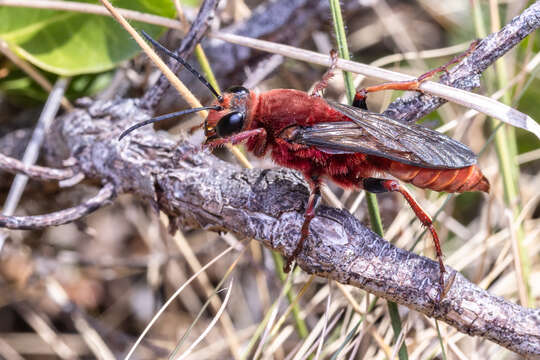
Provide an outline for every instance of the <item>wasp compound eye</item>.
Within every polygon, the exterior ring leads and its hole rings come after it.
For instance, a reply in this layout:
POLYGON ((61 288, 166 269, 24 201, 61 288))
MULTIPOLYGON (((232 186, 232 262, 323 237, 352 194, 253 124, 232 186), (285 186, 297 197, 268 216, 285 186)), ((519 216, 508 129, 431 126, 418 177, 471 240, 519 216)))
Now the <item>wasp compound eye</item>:
POLYGON ((219 137, 227 137, 241 131, 244 123, 245 118, 245 114, 241 112, 231 112, 220 119, 216 127, 216 132, 219 137))
POLYGON ((250 91, 246 88, 242 86, 232 86, 226 90, 227 93, 242 94, 246 94, 246 96, 249 92, 250 91))

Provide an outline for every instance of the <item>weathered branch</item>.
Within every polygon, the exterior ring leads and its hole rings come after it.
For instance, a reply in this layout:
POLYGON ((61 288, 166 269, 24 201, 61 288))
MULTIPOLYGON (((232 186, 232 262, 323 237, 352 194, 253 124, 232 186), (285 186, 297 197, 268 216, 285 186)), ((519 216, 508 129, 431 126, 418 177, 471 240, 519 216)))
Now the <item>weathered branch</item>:
POLYGON ((0 153, 0 170, 12 173, 14 174, 21 173, 38 180, 65 180, 71 178, 75 175, 71 169, 58 169, 50 168, 34 165, 26 165, 19 160, 0 153))
POLYGON ((110 203, 115 198, 115 192, 112 185, 106 184, 97 195, 89 199, 74 207, 51 213, 42 215, 30 216, 10 216, 0 215, 0 227, 19 230, 33 230, 42 229, 53 226, 57 226, 73 222, 82 218, 102 207, 110 203))
MULTIPOLYGON (((441 83, 465 90, 471 90, 480 86, 480 74, 515 46, 528 35, 540 27, 540 1, 537 1, 503 27, 500 31, 493 33, 481 40, 471 54, 457 65, 449 70, 447 75, 441 77, 441 83)), ((445 103, 444 99, 423 94, 416 94, 415 96, 396 99, 383 113, 397 120, 408 122, 417 120, 433 111, 445 103)))
MULTIPOLYGON (((308 191, 301 176, 291 170, 244 170, 206 154, 199 153, 182 160, 185 153, 193 149, 189 146, 175 143, 168 138, 159 136, 149 127, 144 128, 118 143, 116 139, 119 133, 131 124, 148 117, 140 110, 137 100, 124 100, 115 102, 97 102, 87 109, 76 110, 60 119, 47 144, 50 160, 56 163, 67 157, 75 157, 78 161, 78 169, 87 177, 112 182, 118 192, 132 192, 156 200, 159 207, 179 227, 195 226, 210 229, 223 229, 260 241, 267 246, 286 255, 291 253, 299 236, 308 191)), ((458 274, 452 287, 440 306, 434 306, 438 287, 438 266, 436 262, 396 247, 377 236, 346 211, 322 207, 312 223, 312 235, 298 258, 298 264, 307 272, 334 279, 343 283, 350 284, 446 322, 462 332, 492 340, 522 355, 540 356, 540 310, 527 309, 489 294, 458 274)))

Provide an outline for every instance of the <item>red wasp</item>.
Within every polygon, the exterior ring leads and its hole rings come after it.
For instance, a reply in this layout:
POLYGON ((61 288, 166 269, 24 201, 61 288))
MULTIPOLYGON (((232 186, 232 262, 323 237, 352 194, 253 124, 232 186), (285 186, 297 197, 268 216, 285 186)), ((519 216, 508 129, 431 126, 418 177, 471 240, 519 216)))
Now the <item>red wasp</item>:
POLYGON ((240 86, 231 87, 222 96, 199 74, 183 60, 148 36, 144 34, 153 45, 180 62, 211 90, 216 99, 211 106, 187 110, 162 116, 136 124, 122 133, 121 138, 140 126, 165 119, 203 110, 211 110, 204 124, 206 139, 204 147, 213 148, 228 143, 237 144, 246 141, 247 149, 259 158, 268 153, 277 164, 302 172, 310 186, 310 194, 301 231, 301 236, 293 253, 289 257, 284 270, 289 271, 292 262, 300 252, 309 232, 309 226, 320 203, 320 186, 323 179, 330 179, 342 187, 362 189, 373 193, 398 192, 402 194, 423 225, 428 228, 433 238, 440 267, 440 298, 445 293, 444 282, 445 271, 439 239, 429 216, 398 181, 380 178, 387 174, 421 188, 448 192, 489 191, 489 183, 476 164, 478 158, 468 147, 442 134, 417 124, 406 124, 377 113, 367 111, 366 98, 368 93, 386 89, 417 90, 420 83, 438 72, 445 71, 447 66, 458 61, 467 53, 445 65, 427 73, 412 81, 388 83, 363 89, 357 92, 353 106, 341 104, 321 98, 318 93, 325 88, 338 58, 333 54, 333 65, 317 85, 311 94, 293 89, 277 89, 258 94, 240 86))

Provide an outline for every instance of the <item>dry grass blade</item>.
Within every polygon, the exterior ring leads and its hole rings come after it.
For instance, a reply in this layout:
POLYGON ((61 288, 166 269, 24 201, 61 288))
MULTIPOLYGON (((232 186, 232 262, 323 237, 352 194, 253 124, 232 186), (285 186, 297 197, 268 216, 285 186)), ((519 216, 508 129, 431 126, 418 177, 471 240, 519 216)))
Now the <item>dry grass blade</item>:
MULTIPOLYGON (((281 290, 279 295, 272 305, 270 309, 269 315, 260 325, 266 324, 257 348, 253 356, 254 360, 260 357, 271 333, 272 328, 276 328, 275 321, 280 308, 280 306, 284 299, 290 286, 292 279, 292 272, 290 272, 284 282, 281 290)), ((293 304, 288 307, 292 309, 293 304)), ((244 354, 247 355, 247 352, 244 354)))
MULTIPOLYGON (((319 340, 320 340, 323 332, 327 325, 327 320, 325 316, 320 317, 317 322, 317 323, 312 329, 308 337, 304 341, 301 346, 295 354, 293 360, 300 360, 305 359, 315 351, 319 340)), ((329 313, 329 316, 334 316, 338 319, 341 315, 343 311, 339 309, 339 305, 335 303, 332 303, 330 309, 328 309, 329 313)))
POLYGON ((327 298, 326 307, 324 315, 324 324, 320 338, 318 342, 316 354, 315 359, 318 360, 320 357, 325 339, 326 338, 328 329, 327 328, 329 320, 329 316, 330 308, 332 301, 332 285, 333 281, 332 280, 328 280, 328 284, 329 290, 327 298))
POLYGON ((416 58, 420 58, 426 60, 432 58, 443 57, 458 54, 466 51, 469 47, 471 43, 465 42, 458 44, 454 45, 443 48, 410 52, 400 53, 385 56, 378 59, 369 64, 372 66, 379 67, 388 65, 393 63, 397 63, 406 60, 412 60, 416 58))
POLYGON ((514 269, 520 302, 524 306, 528 306, 527 286, 524 280, 523 272, 523 268, 521 265, 522 261, 520 251, 519 253, 518 241, 516 237, 516 228, 519 224, 516 223, 513 216, 510 211, 507 210, 505 215, 507 216, 510 231, 512 248, 512 254, 514 265, 514 269))
MULTIPOLYGON (((35 8, 44 9, 83 12, 106 16, 110 13, 101 6, 94 4, 66 1, 44 0, 0 0, 0 5, 6 6, 35 8)), ((157 25, 166 26, 166 27, 181 30, 185 30, 183 24, 176 20, 154 15, 126 9, 118 9, 118 11, 123 17, 139 21, 157 25)))
POLYGON ((189 355, 198 344, 202 341, 215 325, 218 320, 223 313, 229 301, 230 295, 231 295, 234 283, 234 277, 230 282, 225 298, 221 306, 216 314, 206 329, 202 333, 190 346, 180 357, 178 357, 179 360, 184 359, 189 355))
POLYGON ((60 359, 74 359, 77 355, 75 351, 59 337, 57 331, 50 323, 50 319, 44 314, 23 303, 18 305, 18 312, 34 330, 52 349, 60 359))
MULTIPOLYGON (((194 108, 203 107, 199 101, 191 92, 176 76, 155 52, 137 32, 125 19, 121 13, 112 6, 108 0, 100 0, 102 3, 113 16, 135 40, 152 61, 168 79, 170 83, 174 86, 184 99, 194 108)), ((197 114, 204 120, 207 116, 207 111, 201 111, 197 114)))
POLYGON ((287 308, 280 318, 273 327, 270 335, 273 337, 277 336, 279 330, 282 326, 290 314, 294 306, 298 304, 299 301, 311 285, 315 277, 311 275, 308 280, 304 283, 301 289, 297 295, 287 308))
POLYGON ((98 359, 109 360, 115 360, 115 356, 97 329, 92 326, 81 312, 76 309, 74 305, 70 300, 68 295, 60 283, 55 279, 51 277, 46 279, 46 286, 47 292, 51 299, 57 303, 62 309, 72 309, 71 314, 74 326, 81 335, 90 349, 98 359))
POLYGON ((138 346, 151 328, 167 308, 180 294, 186 287, 202 273, 208 268, 220 259, 225 255, 229 253, 234 248, 230 247, 228 248, 206 264, 197 272, 192 275, 181 287, 177 289, 163 305, 148 324, 143 331, 139 336, 136 341, 131 348, 125 358, 125 360, 129 360, 138 346))
POLYGON ((6 341, 4 339, 0 338, 0 356, 6 359, 7 360, 24 360, 24 359, 17 351, 17 350, 10 346, 10 344, 6 341))
MULTIPOLYGON (((22 161, 24 165, 32 165, 37 161, 39 154, 45 135, 50 128, 55 118, 67 87, 69 83, 69 79, 63 78, 58 79, 49 96, 41 113, 36 126, 33 132, 32 137, 26 148, 22 161)), ((28 181, 28 176, 21 174, 17 174, 10 187, 10 189, 1 212, 2 215, 8 216, 13 214, 17 206, 28 181)), ((0 252, 2 251, 7 235, 6 230, 0 230, 0 252)))
MULTIPOLYGON (((297 306, 296 300, 302 296, 303 292, 302 290, 291 303, 287 311, 280 318, 274 326, 275 317, 284 298, 290 294, 291 294, 291 287, 293 276, 293 272, 289 272, 282 281, 281 288, 278 296, 269 307, 263 319, 259 323, 256 330, 253 333, 246 347, 242 356, 242 359, 247 359, 253 351, 252 350, 258 341, 259 344, 252 358, 255 359, 262 354, 268 338, 274 338, 277 332, 280 328, 286 316, 285 315, 295 307, 297 306), (270 328, 272 332, 268 332, 270 328)), ((280 333, 282 338, 285 338, 291 335, 290 329, 289 329, 280 333), (284 334, 286 332, 286 337, 284 334)), ((304 284, 303 290, 309 286, 310 282, 308 280, 308 284, 304 284)))
MULTIPOLYGON (((181 231, 177 231, 173 237, 175 243, 180 251, 184 256, 189 266, 193 272, 201 274, 197 277, 197 281, 204 291, 209 300, 210 305, 214 313, 217 314, 222 305, 221 301, 218 297, 212 296, 215 291, 211 282, 205 271, 199 272, 203 267, 197 258, 195 254, 181 231)), ((231 318, 226 311, 225 314, 219 317, 220 322, 230 346, 232 352, 237 359, 240 351, 240 347, 239 342, 236 337, 236 332, 231 318)), ((235 261, 234 265, 238 263, 235 261)))

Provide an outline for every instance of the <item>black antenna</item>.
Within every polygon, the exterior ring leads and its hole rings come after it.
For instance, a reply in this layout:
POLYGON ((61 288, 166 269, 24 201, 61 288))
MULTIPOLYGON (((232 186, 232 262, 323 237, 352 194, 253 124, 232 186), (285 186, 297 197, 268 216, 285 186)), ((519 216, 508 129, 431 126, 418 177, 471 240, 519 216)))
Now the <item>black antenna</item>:
POLYGON ((220 106, 206 106, 204 107, 188 109, 172 113, 167 114, 146 120, 140 122, 130 127, 121 133, 119 137, 119 141, 134 130, 146 125, 160 121, 169 119, 183 115, 189 114, 204 110, 219 110, 223 108, 220 106))
POLYGON ((141 30, 142 35, 158 49, 162 51, 166 54, 180 63, 195 76, 212 92, 219 102, 222 102, 223 98, 211 85, 205 78, 183 59, 168 49, 152 38, 143 30, 141 30))

